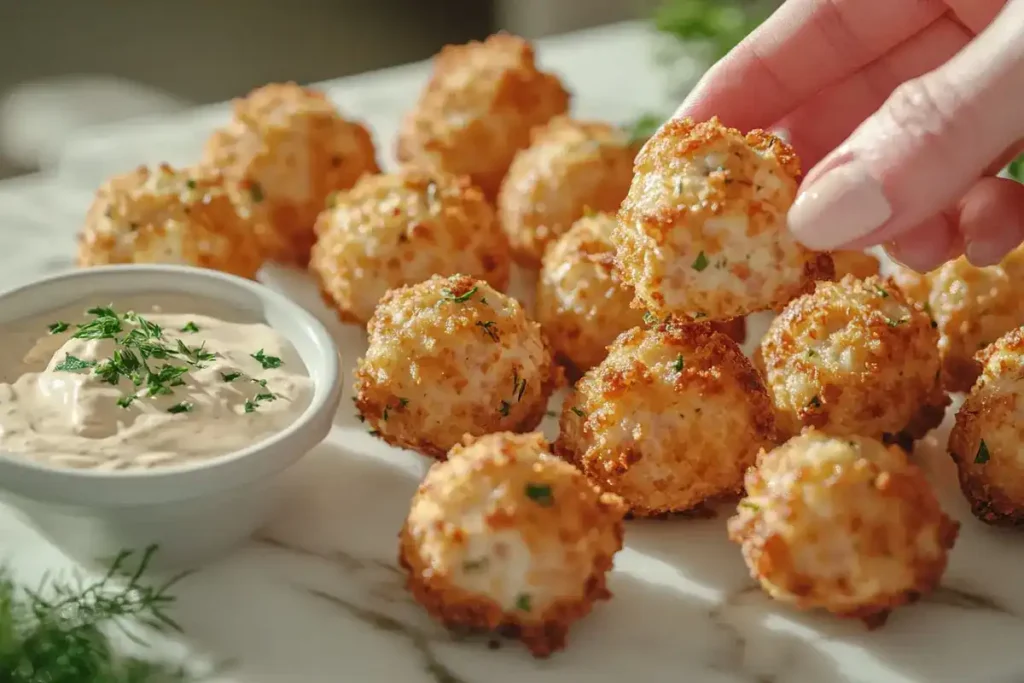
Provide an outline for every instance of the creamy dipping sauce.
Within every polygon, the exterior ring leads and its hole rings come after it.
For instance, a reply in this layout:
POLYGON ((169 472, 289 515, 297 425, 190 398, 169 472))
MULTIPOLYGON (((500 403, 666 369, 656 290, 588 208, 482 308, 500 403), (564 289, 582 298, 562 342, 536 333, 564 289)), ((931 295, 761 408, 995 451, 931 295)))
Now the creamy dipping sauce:
POLYGON ((237 311, 226 311, 209 301, 156 295, 116 300, 113 304, 80 304, 11 325, 0 331, 0 452, 60 467, 103 470, 140 469, 195 463, 225 455, 264 440, 293 423, 312 401, 313 383, 303 362, 290 342, 264 323, 241 319, 237 311))

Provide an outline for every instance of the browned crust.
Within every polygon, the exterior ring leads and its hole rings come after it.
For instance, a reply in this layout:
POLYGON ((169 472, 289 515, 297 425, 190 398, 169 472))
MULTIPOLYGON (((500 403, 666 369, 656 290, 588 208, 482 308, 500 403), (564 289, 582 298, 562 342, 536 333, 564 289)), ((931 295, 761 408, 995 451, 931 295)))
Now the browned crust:
MULTIPOLYGON (((524 619, 517 614, 504 612, 500 606, 488 599, 451 586, 445 579, 423 564, 414 539, 405 524, 399 535, 398 564, 407 572, 406 587, 431 616, 449 628, 467 628, 478 630, 495 631, 523 642, 535 657, 544 658, 565 648, 569 629, 571 625, 591 612, 596 602, 609 599, 612 595, 607 586, 607 573, 613 568, 613 554, 602 554, 597 557, 592 572, 586 581, 583 598, 561 600, 548 607, 538 619, 524 619)), ((616 541, 615 552, 622 548, 623 526, 621 518, 614 527, 616 541)), ((601 497, 600 506, 605 507, 619 504, 601 497)))

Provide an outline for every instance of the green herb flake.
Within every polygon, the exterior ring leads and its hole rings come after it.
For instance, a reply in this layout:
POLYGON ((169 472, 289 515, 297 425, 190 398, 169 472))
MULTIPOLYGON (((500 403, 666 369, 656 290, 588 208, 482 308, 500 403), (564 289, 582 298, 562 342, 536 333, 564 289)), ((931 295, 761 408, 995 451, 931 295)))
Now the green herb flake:
POLYGON ((474 286, 461 295, 455 295, 449 288, 442 289, 442 297, 446 300, 459 303, 463 303, 467 301, 478 291, 479 287, 478 286, 474 286))
POLYGON ((181 329, 182 332, 194 333, 199 332, 199 328, 194 321, 190 321, 184 325, 181 329))
POLYGON ((49 334, 54 335, 62 333, 68 330, 70 326, 68 322, 58 321, 49 325, 48 328, 49 334))
POLYGON ((677 357, 673 364, 673 369, 677 372, 682 372, 684 365, 684 356, 680 353, 677 357))
POLYGON ((525 593, 519 595, 516 600, 516 608, 521 611, 527 612, 531 612, 531 599, 530 595, 525 593))
POLYGON ((242 373, 237 371, 231 371, 233 372, 220 373, 222 379, 225 383, 229 383, 241 377, 242 373))
POLYGON ((876 286, 875 290, 878 295, 883 298, 888 298, 889 294, 884 288, 876 286))
POLYGON ((820 408, 822 405, 820 398, 816 395, 809 401, 807 405, 814 408, 820 408))
POLYGON ((806 353, 807 358, 812 358, 816 356, 817 352, 813 349, 808 349, 806 353))
POLYGON ((980 442, 979 447, 974 462, 976 464, 986 464, 990 459, 990 453, 986 443, 983 438, 980 442))
POLYGON ((266 355, 262 349, 260 349, 255 353, 250 356, 258 361, 264 369, 273 369, 278 368, 283 364, 280 358, 273 356, 266 355))
POLYGON ((136 400, 137 396, 133 394, 128 394, 119 398, 116 403, 119 407, 123 408, 127 408, 136 400))
POLYGON ((501 400, 499 408, 499 412, 503 417, 507 417, 510 413, 511 405, 508 401, 501 400))
POLYGON ((525 492, 526 496, 543 507, 551 507, 554 503, 552 490, 550 485, 544 484, 539 484, 527 483, 525 487, 525 492))
POLYGON ((645 324, 650 325, 656 324, 659 321, 656 315, 650 311, 645 311, 643 315, 643 320, 645 324))
POLYGON ((482 570, 486 568, 488 564, 488 557, 471 560, 465 560, 462 565, 464 571, 470 572, 474 572, 482 570))
POLYGON ((256 409, 256 404, 251 400, 246 400, 243 405, 244 413, 253 413, 256 409))
POLYGON ((571 409, 572 412, 579 417, 584 417, 585 415, 584 411, 577 407, 573 406, 571 409))
POLYGON ((184 401, 176 404, 167 409, 167 412, 173 414, 180 414, 185 413, 192 412, 195 406, 190 402, 184 401))
POLYGON ((900 319, 887 318, 886 322, 888 326, 894 328, 906 323, 911 319, 909 317, 899 318, 900 319))
POLYGON ((698 255, 691 265, 692 269, 698 272, 701 272, 707 268, 709 264, 709 261, 704 251, 700 251, 698 255))
POLYGON ((483 330, 491 340, 496 342, 500 339, 497 331, 496 330, 496 322, 492 321, 477 321, 475 324, 483 329, 483 330))
POLYGON ((262 202, 264 198, 264 194, 261 185, 255 182, 250 183, 249 191, 250 195, 253 201, 257 203, 262 202))
POLYGON ((400 397, 399 399, 399 403, 401 408, 405 408, 409 403, 409 399, 400 397))
POLYGON ((741 508, 745 508, 757 512, 761 511, 761 507, 755 503, 746 499, 740 501, 739 506, 741 508))
POLYGON ((77 372, 92 368, 97 364, 93 361, 85 360, 77 357, 70 354, 66 354, 64 359, 57 364, 54 368, 55 371, 68 372, 77 372))

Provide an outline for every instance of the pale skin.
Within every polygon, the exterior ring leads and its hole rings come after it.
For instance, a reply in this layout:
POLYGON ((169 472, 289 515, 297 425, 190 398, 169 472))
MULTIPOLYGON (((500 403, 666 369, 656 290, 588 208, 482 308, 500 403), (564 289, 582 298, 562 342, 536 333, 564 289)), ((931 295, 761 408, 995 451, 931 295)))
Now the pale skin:
POLYGON ((675 114, 701 120, 717 115, 725 124, 742 129, 763 128, 785 131, 809 170, 789 217, 790 230, 808 247, 822 250, 883 245, 896 260, 924 272, 962 253, 977 266, 992 265, 1024 241, 1024 185, 995 175, 1024 148, 1024 0, 789 0, 708 73, 675 114))

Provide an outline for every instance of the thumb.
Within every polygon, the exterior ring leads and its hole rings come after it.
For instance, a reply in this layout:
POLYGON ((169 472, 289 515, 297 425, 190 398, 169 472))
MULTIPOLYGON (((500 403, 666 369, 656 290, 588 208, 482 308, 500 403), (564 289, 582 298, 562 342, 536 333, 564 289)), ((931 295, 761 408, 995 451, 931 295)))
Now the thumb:
POLYGON ((948 209, 1024 134, 1024 119, 1019 112, 1019 101, 1024 85, 1024 7, 1024 0, 1011 0, 994 22, 945 66, 899 86, 880 109, 856 129, 852 135, 808 175, 789 215, 789 226, 796 238, 812 249, 827 250, 848 246, 865 246, 895 239, 948 209))

